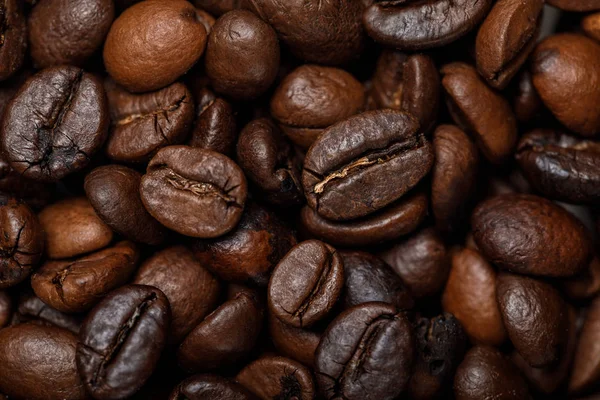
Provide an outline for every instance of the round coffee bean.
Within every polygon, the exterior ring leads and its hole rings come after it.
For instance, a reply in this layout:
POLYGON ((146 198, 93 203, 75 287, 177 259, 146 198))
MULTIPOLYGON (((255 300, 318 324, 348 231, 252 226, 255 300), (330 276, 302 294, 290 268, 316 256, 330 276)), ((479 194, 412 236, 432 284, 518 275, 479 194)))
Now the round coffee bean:
POLYGON ((184 235, 201 238, 212 238, 221 236, 235 228, 242 215, 247 194, 247 184, 243 172, 232 160, 222 154, 207 150, 183 146, 170 146, 160 150, 148 165, 147 172, 142 178, 140 188, 141 199, 149 213, 166 227, 184 235))
POLYGON ((42 70, 27 80, 6 108, 0 129, 2 145, 6 159, 16 171, 31 179, 49 181, 58 180, 86 166, 93 155, 104 143, 108 130, 109 120, 105 94, 100 81, 94 76, 78 68, 69 66, 61 66, 42 70))
POLYGON ((108 72, 116 82, 132 92, 140 92, 156 90, 171 84, 192 67, 202 55, 206 45, 207 33, 202 22, 197 17, 196 10, 188 1, 178 0, 166 2, 159 0, 147 0, 136 4, 124 11, 111 26, 104 47, 104 63, 108 72))
POLYGON ((543 198, 531 195, 508 194, 494 197, 483 202, 475 210, 472 216, 472 222, 474 238, 483 255, 498 267, 519 273, 553 277, 562 277, 573 276, 587 266, 591 258, 590 250, 591 246, 589 235, 584 226, 566 210, 543 198))
POLYGON ((580 393, 595 386, 600 376, 600 348, 598 347, 600 330, 600 298, 596 298, 588 308, 578 344, 572 369, 572 374, 569 383, 569 393, 580 393))
POLYGON ((336 220, 347 220, 362 217, 386 206, 398 199, 419 182, 429 171, 433 163, 433 153, 431 145, 419 128, 417 121, 410 114, 389 110, 362 113, 327 129, 323 134, 311 147, 306 156, 302 178, 305 193, 309 205, 325 218, 336 220))
POLYGON ((321 339, 321 334, 315 331, 299 328, 289 325, 270 313, 269 315, 269 330, 270 338, 279 353, 285 356, 296 360, 307 366, 313 367, 316 348, 317 348, 321 339))
POLYGON ((237 132, 236 121, 233 108, 225 99, 217 98, 208 88, 204 88, 197 94, 196 101, 196 118, 192 136, 188 144, 193 147, 197 147, 215 151, 231 157, 236 147, 237 132))
POLYGON ((17 200, 0 194, 0 289, 4 289, 15 285, 25 280, 40 261, 44 247, 44 232, 39 220, 28 206, 17 200))
POLYGON ((309 327, 326 316, 333 307, 341 294, 344 284, 344 271, 342 259, 334 248, 322 242, 315 240, 310 240, 298 244, 281 260, 272 273, 268 289, 268 303, 270 312, 284 322, 299 328, 309 327))
POLYGON ((13 302, 9 294, 5 291, 0 291, 0 328, 4 327, 10 322, 13 312, 13 302))
POLYGON ((349 400, 372 398, 383 400, 392 400, 399 396, 407 386, 412 370, 415 350, 414 337, 410 323, 404 314, 399 312, 390 304, 374 302, 359 305, 349 309, 342 313, 329 325, 316 351, 315 367, 316 377, 320 389, 326 399, 343 398, 349 400))
POLYGON ((0 4, 0 11, 2 22, 0 26, 0 34, 2 37, 2 45, 0 45, 0 81, 7 79, 20 69, 25 57, 27 46, 27 25, 26 18, 22 9, 22 3, 17 0, 3 0, 0 4))
POLYGON ((130 396, 140 389, 155 369, 166 341, 171 315, 168 300, 160 290, 149 286, 137 285, 127 285, 112 292, 89 313, 81 328, 76 355, 77 367, 87 390, 96 399, 122 399, 130 396))
POLYGON ((114 19, 114 3, 110 0, 46 0, 36 4, 31 13, 28 20, 29 39, 31 55, 36 68, 45 68, 51 66, 67 64, 74 65, 82 65, 101 47, 114 19))
POLYGON ((227 400, 256 400, 256 397, 249 392, 241 385, 231 380, 216 375, 203 374, 196 375, 186 379, 177 386, 170 395, 169 400, 180 400, 184 399, 191 400, 212 400, 216 399, 227 400))

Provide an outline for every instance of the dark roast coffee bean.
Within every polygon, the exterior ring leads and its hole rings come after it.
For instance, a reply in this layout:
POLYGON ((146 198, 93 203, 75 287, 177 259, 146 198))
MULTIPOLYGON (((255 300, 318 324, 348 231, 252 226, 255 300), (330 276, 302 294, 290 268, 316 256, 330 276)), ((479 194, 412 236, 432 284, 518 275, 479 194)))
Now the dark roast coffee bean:
POLYGON ((180 83, 174 83, 167 87, 158 91, 144 94, 132 94, 118 86, 114 82, 109 80, 105 85, 113 127, 107 141, 106 152, 109 157, 117 162, 136 163, 148 162, 159 149, 169 145, 183 143, 189 133, 192 126, 194 111, 194 103, 191 95, 186 86, 180 83))
POLYGON ((280 54, 278 39, 273 28, 249 11, 241 10, 235 10, 227 13, 217 20, 208 39, 205 60, 206 72, 215 91, 229 97, 241 100, 246 100, 256 98, 265 92, 275 80, 279 66, 280 54))
POLYGON ((62 261, 48 261, 37 271, 32 275, 31 286, 38 297, 57 310, 69 313, 83 312, 94 306, 110 291, 126 283, 135 271, 139 256, 138 250, 133 243, 124 241, 119 243, 114 246, 74 260, 62 261))
POLYGON ((319 0, 295 0, 283 3, 278 0, 254 0, 244 2, 244 6, 250 9, 271 25, 277 32, 282 41, 287 45, 295 56, 303 60, 320 64, 335 65, 344 64, 359 57, 364 45, 364 36, 361 17, 364 6, 360 1, 352 0, 338 0, 331 2, 323 2, 319 0))
POLYGON ((582 28, 586 35, 600 42, 600 13, 595 13, 585 16, 587 17, 582 18, 581 24, 581 28, 582 28))
POLYGON ((101 249, 106 246, 112 241, 113 231, 98 217, 89 201, 84 197, 76 197, 63 200, 52 204, 43 209, 39 215, 39 221, 46 234, 46 253, 50 258, 57 259, 69 258, 101 249))
POLYGON ((543 109, 543 103, 533 84, 531 74, 528 70, 524 70, 517 76, 518 86, 513 102, 513 110, 518 121, 521 122, 530 122, 540 115, 543 109))
POLYGON ((582 300, 594 298, 600 293, 600 258, 594 256, 588 267, 575 276, 562 282, 562 288, 564 293, 569 297, 576 300, 582 300))
POLYGON ((0 329, 7 325, 10 321, 13 313, 13 302, 9 294, 5 291, 0 291, 0 329))
POLYGON ((438 293, 443 287, 447 279, 450 268, 450 259, 443 240, 433 229, 425 229, 405 240, 382 252, 380 256, 402 280, 413 296, 417 298, 427 297, 438 293))
POLYGON ((503 89, 517 72, 524 63, 536 44, 536 38, 541 20, 542 11, 544 0, 536 0, 525 2, 518 0, 502 0, 496 2, 481 26, 476 39, 476 55, 477 69, 490 86, 499 89, 503 89))
POLYGON ((263 317, 263 309, 256 298, 249 292, 245 291, 237 294, 234 298, 227 301, 210 314, 191 331, 180 346, 177 353, 177 359, 180 366, 187 372, 209 371, 233 365, 240 361, 254 348, 262 327, 263 317))
POLYGON ((544 103, 559 121, 572 131, 588 137, 596 136, 600 131, 600 111, 596 105, 600 103, 600 44, 582 35, 566 33, 551 36, 543 40, 536 48, 531 58, 532 65, 531 70, 535 87, 544 103))
POLYGON ((88 59, 101 47, 114 19, 114 3, 110 0, 45 0, 36 5, 33 9, 28 20, 29 39, 31 55, 36 68, 45 68, 51 66, 67 64, 80 66, 88 59))
POLYGON ((308 366, 313 367, 316 348, 318 347, 321 338, 321 334, 315 331, 296 327, 289 325, 270 313, 269 315, 269 330, 270 338, 279 353, 285 356, 296 360, 308 366))
POLYGON ((104 143, 108 130, 109 120, 105 94, 100 81, 94 76, 76 67, 61 66, 43 70, 27 80, 6 108, 1 128, 1 141, 6 159, 16 171, 31 179, 50 181, 58 180, 86 166, 92 156, 104 143))
POLYGON ((264 287, 268 284, 271 271, 279 261, 296 243, 296 234, 273 213, 252 202, 245 210, 239 223, 235 230, 220 238, 212 240, 199 240, 194 243, 193 248, 195 254, 201 263, 222 279, 226 281, 249 281, 264 287))
POLYGON ((439 107, 440 87, 440 79, 438 71, 432 59, 426 55, 420 54, 410 56, 397 51, 384 50, 379 59, 372 80, 372 88, 369 93, 377 108, 389 108, 410 113, 418 119, 422 130, 429 131, 435 123, 439 107))
POLYGON ((269 311, 284 322, 299 328, 309 327, 325 317, 333 307, 341 294, 344 284, 344 269, 341 257, 334 248, 322 242, 315 240, 310 240, 300 243, 290 250, 274 269, 269 282, 268 293, 268 301, 269 311))
POLYGON ((350 74, 342 69, 313 65, 302 65, 286 76, 272 96, 270 106, 271 114, 280 124, 284 133, 296 144, 306 149, 321 135, 324 129, 361 111, 365 102, 363 86, 350 74))
POLYGON ((74 334, 61 328, 31 324, 22 324, 0 330, 0 386, 0 391, 16 399, 41 400, 84 400, 88 398, 76 368, 75 357, 77 339, 74 334))
POLYGON ((209 12, 214 15, 219 16, 227 12, 240 8, 242 0, 194 0, 193 2, 196 7, 203 9, 209 12))
POLYGON ((364 303, 377 301, 391 304, 400 310, 408 310, 414 308, 414 300, 400 278, 395 274, 391 268, 387 265, 378 257, 366 252, 356 251, 346 251, 341 253, 343 263, 345 279, 345 286, 343 296, 344 306, 347 308, 364 303))
POLYGON ((420 191, 407 195, 391 205, 365 217, 348 221, 334 221, 323 218, 311 208, 307 206, 301 210, 300 221, 302 227, 315 236, 331 244, 348 247, 372 245, 393 240, 413 232, 424 220, 428 212, 428 200, 426 195, 420 191))
POLYGON ((465 133, 457 127, 450 125, 439 125, 433 134, 433 146, 435 154, 435 162, 433 168, 432 179, 431 200, 433 212, 436 222, 436 226, 442 231, 448 232, 458 227, 465 214, 471 196, 476 186, 479 160, 477 148, 465 133))
POLYGON ((469 350, 457 371, 454 380, 454 393, 457 400, 505 399, 510 400, 526 400, 531 398, 527 385, 513 363, 495 348, 484 346, 475 346, 469 350))
POLYGON ((278 128, 269 120, 263 118, 250 122, 242 131, 238 140, 237 149, 237 160, 249 179, 258 187, 266 200, 273 204, 284 206, 291 206, 299 204, 304 200, 300 180, 300 163, 292 146, 282 135, 278 128))
POLYGON ((414 373, 411 377, 408 390, 412 399, 417 400, 425 400, 441 398, 448 394, 454 374, 464 354, 466 347, 466 336, 461 325, 452 314, 447 313, 430 319, 422 318, 418 321, 416 329, 417 354, 414 373))
POLYGON ((217 399, 224 400, 254 400, 257 398, 249 392, 241 385, 231 380, 216 375, 203 374, 196 375, 186 379, 177 386, 170 395, 169 400, 213 400, 217 399))
POLYGON ((548 3, 563 10, 570 11, 587 11, 600 10, 600 0, 548 0, 548 3))
POLYGON ((25 57, 27 46, 27 25, 25 16, 22 9, 22 3, 17 0, 2 0, 0 3, 0 35, 2 39, 0 42, 0 81, 7 79, 17 71, 21 66, 25 57))
POLYGON ((86 176, 84 186, 87 197, 99 217, 116 232, 136 242, 154 245, 159 244, 165 239, 166 229, 160 224, 146 211, 140 198, 139 189, 142 174, 132 169, 117 165, 106 165, 95 169, 86 176))
POLYGON ((460 0, 456 1, 444 0, 409 2, 387 0, 385 1, 375 1, 373 5, 367 8, 363 18, 366 31, 373 39, 387 46, 409 50, 416 50, 442 46, 452 42, 465 35, 479 24, 486 15, 492 4, 492 0, 460 0))
POLYGON ((235 380, 261 399, 285 399, 312 400, 315 396, 315 386, 313 376, 310 370, 305 366, 293 360, 278 356, 265 356, 249 364, 238 373, 235 380))
POLYGON ((142 177, 140 188, 141 199, 149 213, 161 223, 170 229, 188 236, 203 238, 212 238, 221 236, 235 228, 241 217, 247 194, 247 184, 243 172, 231 159, 219 153, 187 146, 170 146, 160 150, 148 165, 147 174, 142 177))
POLYGON ((0 289, 4 289, 15 285, 25 280, 40 261, 44 247, 44 232, 39 220, 29 207, 16 199, 0 194, 0 289))
POLYGON ((82 320, 81 316, 77 315, 63 313, 51 307, 43 302, 36 296, 28 291, 20 295, 19 298, 16 312, 13 316, 12 325, 28 322, 48 326, 54 326, 68 330, 76 334, 79 332, 82 320))
POLYGON ((205 88, 199 92, 199 98, 196 98, 196 118, 191 139, 188 144, 193 147, 197 147, 215 151, 230 156, 234 153, 237 135, 236 122, 233 110, 230 104, 223 99, 217 97, 209 90, 205 88))
POLYGON ((429 171, 433 163, 433 155, 432 146, 419 128, 417 121, 410 114, 389 110, 364 113, 334 125, 326 130, 323 134, 311 147, 306 156, 302 178, 306 197, 309 205, 323 217, 335 220, 347 220, 365 216, 386 206, 398 199, 419 182, 429 171))
POLYGON ((595 386, 600 376, 600 348, 598 347, 600 332, 600 298, 596 298, 591 304, 587 310, 583 326, 577 346, 574 362, 572 368, 572 373, 569 383, 569 392, 574 393, 580 393, 595 386))
POLYGON ((536 367, 550 366, 557 361, 568 338, 568 310, 567 305, 558 291, 549 284, 535 279, 511 274, 503 273, 498 276, 497 285, 497 297, 500 310, 508 335, 515 348, 531 366, 536 367))
POLYGON ((159 0, 147 0, 136 4, 124 11, 112 24, 104 46, 104 63, 108 72, 116 82, 132 92, 142 92, 160 89, 172 83, 191 68, 203 54, 206 45, 207 33, 202 23, 197 17, 195 8, 187 1, 177 0, 166 2, 159 0))
POLYGON ((587 266, 590 260, 590 251, 591 245, 589 235, 584 226, 566 210, 543 198, 531 195, 509 194, 494 197, 480 204, 473 213, 472 222, 474 238, 483 255, 498 267, 519 273, 553 277, 573 276, 587 266))
POLYGON ((496 164, 504 162, 512 153, 517 139, 517 129, 515 117, 506 99, 490 88, 482 81, 477 72, 472 66, 462 63, 453 63, 445 66, 441 69, 443 77, 442 84, 447 94, 447 104, 450 112, 456 124, 472 135, 485 157, 491 162, 496 164))
POLYGON ((320 390, 327 399, 342 398, 349 400, 371 398, 386 400, 395 399, 407 386, 412 370, 415 347, 412 327, 404 314, 399 312, 390 304, 374 302, 359 305, 349 309, 339 315, 329 326, 324 334, 316 353, 315 366, 316 377, 320 390))
POLYGON ((169 340, 174 343, 178 343, 210 312, 214 309, 217 304, 220 288, 219 282, 194 256, 191 251, 182 246, 173 246, 156 253, 142 264, 132 283, 156 287, 162 291, 168 298, 171 308, 172 317, 169 340))
POLYGON ((452 268, 443 294, 442 303, 444 310, 454 315, 462 325, 472 342, 497 346, 501 345, 506 340, 506 333, 496 294, 497 275, 495 271, 477 251, 465 248, 454 252, 452 259, 452 268))
POLYGON ((112 292, 89 313, 81 328, 78 341, 76 358, 78 370, 88 392, 96 399, 121 399, 129 397, 142 387, 155 368, 167 339, 167 333, 171 316, 168 300, 160 290, 149 286, 137 285, 127 285, 112 292))

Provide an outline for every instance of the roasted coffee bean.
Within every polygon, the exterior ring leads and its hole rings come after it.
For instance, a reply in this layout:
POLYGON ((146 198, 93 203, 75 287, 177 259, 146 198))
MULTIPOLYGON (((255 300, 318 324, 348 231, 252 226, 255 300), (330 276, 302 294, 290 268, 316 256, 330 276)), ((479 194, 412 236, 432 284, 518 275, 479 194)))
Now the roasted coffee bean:
POLYGON ((3 40, 0 40, 0 82, 13 75, 22 65, 25 57, 27 46, 27 24, 25 15, 24 15, 21 2, 17 0, 2 0, 0 3, 0 36, 3 40))
POLYGON ((484 256, 498 267, 519 273, 552 277, 565 277, 575 275, 588 265, 591 258, 590 250, 591 246, 589 235, 584 226, 566 210, 541 197, 522 194, 508 194, 494 197, 483 202, 475 209, 472 218, 473 234, 478 247, 484 256))
POLYGON ((586 35, 600 42, 600 13, 594 13, 582 18, 581 24, 581 28, 582 28, 586 35))
POLYGON ((45 0, 36 5, 33 9, 28 20, 29 39, 31 56, 37 69, 63 64, 82 65, 101 47, 109 30, 114 18, 114 2, 110 0, 45 0))
POLYGON ((270 106, 272 116, 279 122, 284 133, 297 145, 306 149, 321 135, 324 129, 361 111, 365 101, 363 86, 350 74, 342 69, 313 65, 302 65, 286 76, 272 96, 270 106))
POLYGON ((315 367, 316 377, 320 390, 327 399, 344 398, 349 400, 371 398, 386 400, 396 399, 407 386, 412 371, 415 347, 413 330, 406 316, 398 311, 390 304, 374 302, 359 305, 349 309, 342 313, 329 325, 316 351, 315 367))
POLYGON ((476 186, 479 160, 477 148, 463 131, 453 125, 439 125, 433 134, 433 145, 435 156, 432 177, 431 202, 436 225, 441 231, 448 232, 457 228, 464 217, 471 196, 476 186))
POLYGON ((424 400, 442 398, 448 394, 454 374, 465 352, 466 346, 466 336, 461 325, 452 314, 447 313, 430 319, 424 318, 419 319, 416 329, 417 354, 414 373, 411 377, 408 390, 412 399, 417 400, 424 400))
POLYGON ((209 371, 233 365, 242 360, 255 346, 262 327, 263 317, 263 308, 259 302, 250 292, 242 291, 233 298, 227 301, 206 317, 189 333, 179 348, 177 354, 177 359, 181 368, 188 372, 209 371))
POLYGON ((0 289, 4 289, 15 285, 25 280, 39 263, 44 247, 44 233, 42 225, 36 216, 27 205, 13 198, 0 194, 0 289))
POLYGON ((82 320, 82 318, 78 315, 62 313, 46 304, 31 292, 27 291, 19 296, 17 311, 13 316, 11 323, 13 325, 28 322, 46 326, 54 326, 68 330, 76 334, 79 332, 82 320))
POLYGON ((572 373, 569 383, 569 392, 574 393, 580 393, 595 386, 600 376, 600 348, 598 347, 600 330, 600 297, 597 297, 591 304, 587 310, 583 326, 577 346, 574 362, 572 368, 572 373))
POLYGON ((0 329, 6 326, 10 322, 13 312, 13 303, 12 299, 6 291, 0 291, 0 329))
POLYGON ((306 61, 320 64, 335 65, 345 64, 357 58, 363 49, 365 39, 361 22, 361 17, 364 6, 361 1, 351 0, 340 0, 324 2, 317 0, 295 0, 283 3, 277 0, 253 0, 244 2, 244 6, 250 9, 273 27, 282 41, 287 45, 295 56, 306 61))
POLYGON ((443 46, 460 38, 477 26, 485 17, 492 4, 492 0, 460 0, 456 1, 442 0, 407 2, 390 0, 378 1, 366 9, 363 19, 366 31, 374 40, 388 46, 404 50, 417 50, 443 46))
POLYGON ((87 391, 96 399, 121 399, 129 397, 142 387, 155 368, 167 339, 167 333, 171 316, 168 300, 160 290, 149 286, 139 285, 127 285, 112 292, 89 313, 81 328, 76 355, 77 366, 87 391))
POLYGON ((364 246, 372 245, 390 241, 413 232, 423 221, 427 215, 428 209, 428 200, 426 195, 420 191, 407 195, 391 205, 365 217, 348 221, 333 221, 322 217, 314 210, 307 206, 301 210, 300 221, 302 227, 313 235, 331 244, 345 247, 364 246))
POLYGON ((562 283, 562 288, 564 293, 571 298, 577 300, 583 300, 592 298, 599 294, 600 294, 600 258, 594 256, 588 267, 572 278, 564 280, 562 283))
POLYGON ((497 346, 501 345, 506 340, 506 333, 496 294, 497 275, 495 271, 477 251, 465 248, 454 252, 452 256, 452 268, 443 294, 442 303, 444 310, 454 315, 462 325, 472 342, 497 346))
POLYGON ((419 182, 429 171, 433 163, 433 151, 430 143, 419 129, 418 123, 410 114, 389 110, 362 113, 327 129, 311 147, 306 156, 302 177, 305 194, 309 205, 322 217, 335 220, 347 220, 366 216, 390 204, 402 196, 419 182))
POLYGON ((100 149, 107 136, 109 121, 106 99, 102 85, 96 77, 76 67, 62 66, 42 70, 27 80, 6 108, 0 131, 4 154, 11 167, 28 178, 47 181, 55 181, 86 166, 95 152, 100 149))
POLYGON ((454 380, 454 393, 457 400, 505 399, 510 400, 526 400, 531 398, 525 381, 508 358, 494 348, 485 346, 475 346, 469 350, 457 371, 454 380))
POLYGON ((0 194, 6 196, 18 198, 33 209, 38 210, 48 204, 52 197, 52 184, 32 180, 25 178, 20 174, 12 169, 8 163, 0 156, 0 194))
POLYGON ((524 123, 530 122, 540 115, 543 108, 543 103, 533 84, 531 74, 528 70, 524 70, 517 76, 518 86, 513 101, 513 110, 518 121, 524 123))
POLYGON ((548 3, 556 7, 566 11, 587 11, 600 10, 600 0, 548 0, 548 3))
POLYGON ((544 0, 536 0, 525 2, 518 0, 502 0, 495 3, 479 30, 476 40, 476 55, 477 69, 490 86, 499 89, 504 89, 524 63, 536 44, 536 39, 541 18, 544 0))
POLYGON ((117 165, 106 165, 95 169, 85 177, 84 188, 88 199, 99 217, 116 232, 136 242, 154 245, 159 244, 165 239, 166 229, 160 224, 146 211, 141 200, 139 190, 141 174, 133 169, 117 165))
POLYGON ((251 392, 261 399, 285 399, 312 400, 315 396, 315 386, 313 376, 310 370, 305 366, 293 360, 278 356, 265 356, 251 363, 241 370, 236 376, 236 380, 251 392))
POLYGON ((343 299, 344 307, 349 308, 356 305, 369 302, 382 302, 391 304, 400 310, 408 310, 413 308, 415 303, 411 295, 401 280, 386 263, 378 257, 366 252, 356 251, 346 251, 341 253, 343 263, 345 279, 345 285, 343 295, 343 299))
POLYGON ((224 235, 235 227, 241 218, 247 194, 247 184, 243 172, 231 159, 219 153, 187 146, 170 146, 160 150, 148 165, 147 172, 142 178, 140 188, 141 199, 150 214, 168 228, 188 236, 203 238, 212 238, 224 235))
POLYGON ((600 44, 582 35, 566 33, 551 36, 542 41, 536 48, 531 58, 533 83, 544 103, 561 123, 571 130, 581 135, 588 137, 596 136, 600 131, 600 111, 596 105, 600 103, 600 44))
POLYGON ((384 50, 379 59, 372 80, 372 87, 368 94, 378 108, 389 108, 410 113, 418 119, 422 130, 430 131, 436 121, 439 106, 440 88, 440 78, 439 73, 432 59, 428 55, 418 54, 409 56, 397 51, 384 50))
POLYGON ((269 332, 271 340, 279 353, 285 356, 296 360, 308 366, 313 367, 314 363, 315 352, 321 339, 321 334, 315 331, 296 327, 289 325, 270 313, 269 315, 269 332))
POLYGON ((50 258, 57 259, 69 258, 101 249, 106 246, 112 241, 113 231, 98 217, 89 201, 83 197, 76 197, 63 200, 52 204, 43 209, 39 215, 39 221, 46 234, 46 253, 50 258))
POLYGON ((282 135, 278 128, 269 120, 263 118, 250 122, 242 131, 238 140, 237 149, 237 160, 251 182, 255 184, 267 201, 273 204, 283 206, 293 206, 301 203, 304 199, 300 179, 300 162, 292 146, 282 135))
POLYGON ((126 283, 133 274, 137 265, 139 255, 139 251, 133 243, 125 241, 119 243, 114 246, 74 260, 60 261, 48 261, 31 276, 31 286, 38 297, 54 308, 62 312, 73 313, 86 311, 99 302, 110 291, 126 283))
POLYGON ((209 90, 205 88, 200 91, 199 96, 196 100, 197 108, 195 124, 189 145, 193 147, 197 147, 215 151, 226 155, 231 156, 234 151, 237 135, 236 122, 234 112, 230 104, 223 99, 217 97, 209 90))
POLYGON ((174 83, 163 89, 154 92, 143 94, 132 94, 118 86, 114 82, 109 80, 105 85, 110 109, 112 124, 111 132, 107 141, 106 152, 109 157, 117 162, 134 163, 144 163, 149 161, 160 148, 170 145, 183 143, 191 130, 194 113, 194 104, 191 94, 184 84, 174 83))
POLYGON ((456 124, 472 135, 485 157, 491 162, 497 164, 504 162, 511 154, 516 144, 517 136, 517 129, 516 120, 508 102, 501 95, 490 88, 482 81, 477 72, 472 66, 462 63, 453 63, 444 66, 441 70, 443 76, 442 84, 447 94, 447 104, 450 112, 456 124))
POLYGON ((194 256, 189 249, 182 246, 173 246, 156 253, 152 257, 145 261, 138 271, 132 283, 152 286, 158 288, 167 296, 171 307, 172 317, 170 332, 170 341, 177 343, 181 342, 190 331, 210 312, 216 307, 220 292, 220 286, 217 280, 194 256))
POLYGON ((196 7, 203 9, 211 13, 211 14, 219 16, 227 12, 240 8, 242 0, 194 0, 193 2, 196 7))
POLYGON ((216 375, 203 374, 196 375, 186 379, 177 386, 170 395, 169 400, 212 400, 216 399, 227 400, 254 400, 257 398, 249 392, 241 385, 231 380, 216 375))
POLYGON ((244 212, 238 226, 230 233, 220 238, 212 240, 199 240, 194 242, 193 249, 196 256, 201 263, 222 279, 226 281, 250 282, 263 286, 267 285, 272 270, 279 261, 296 243, 296 234, 273 213, 255 203, 250 203, 244 212))
POLYGON ((16 399, 41 400, 84 400, 88 398, 76 367, 75 358, 77 339, 74 334, 61 328, 31 324, 22 324, 0 330, 0 386, 0 391, 16 399))
POLYGON ((277 35, 271 26, 266 23, 249 11, 241 10, 235 10, 227 13, 217 20, 208 39, 205 60, 206 72, 215 91, 224 95, 240 100, 247 100, 255 98, 262 94, 269 88, 276 78, 280 59, 280 53, 277 35))
POLYGON ((286 254, 272 272, 268 288, 268 301, 269 311, 275 316, 290 325, 300 328, 309 327, 325 317, 333 307, 339 298, 344 287, 344 270, 342 258, 334 248, 322 242, 315 240, 310 240, 298 244, 286 254))

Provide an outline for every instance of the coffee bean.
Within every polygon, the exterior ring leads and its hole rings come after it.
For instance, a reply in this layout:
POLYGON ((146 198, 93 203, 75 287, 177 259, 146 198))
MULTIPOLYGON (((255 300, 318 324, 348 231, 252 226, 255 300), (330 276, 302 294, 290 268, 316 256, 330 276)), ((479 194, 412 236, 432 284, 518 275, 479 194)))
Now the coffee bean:
POLYGON ((189 146, 202 148, 215 151, 230 156, 234 153, 237 136, 236 122, 234 112, 230 104, 223 99, 217 97, 208 89, 205 88, 199 92, 199 98, 196 98, 196 118, 192 136, 189 142, 189 146))
POLYGON ((5 327, 10 322, 13 312, 13 302, 9 294, 5 291, 0 291, 0 328, 5 327))
POLYGON ((561 9, 567 11, 589 11, 600 10, 600 0, 548 0, 548 3, 553 6, 561 9))
POLYGON ((62 312, 73 313, 86 311, 95 305, 110 291, 126 283, 133 274, 138 262, 139 252, 133 243, 125 241, 119 243, 114 246, 74 260, 62 261, 49 261, 43 264, 41 268, 32 275, 31 280, 32 287, 37 296, 52 307, 62 312))
POLYGON ((57 327, 41 326, 33 324, 22 324, 0 330, 0 386, 0 391, 16 399, 41 400, 84 400, 88 398, 78 374, 75 359, 77 339, 73 333, 57 327))
POLYGON ((553 277, 562 277, 573 276, 587 266, 590 260, 590 241, 589 234, 581 223, 566 210, 543 198, 531 195, 510 194, 494 197, 480 204, 475 210, 472 216, 474 238, 483 255, 498 267, 519 273, 553 277))
POLYGON ((327 399, 342 398, 349 400, 371 398, 386 400, 396 399, 407 386, 412 370, 415 347, 412 327, 404 314, 399 312, 390 304, 374 302, 359 305, 349 309, 342 313, 329 325, 316 351, 315 367, 316 377, 321 392, 327 399))
POLYGON ((112 241, 113 233, 109 227, 100 220, 89 201, 83 197, 76 197, 63 200, 50 205, 43 209, 39 215, 39 221, 46 234, 46 252, 49 257, 55 259, 68 258, 98 250, 106 246, 112 241))
POLYGON ((10 325, 15 325, 27 322, 45 326, 54 326, 68 330, 75 334, 79 332, 82 320, 81 316, 72 314, 63 313, 49 306, 32 293, 28 291, 19 296, 17 308, 10 325))
POLYGON ((274 269, 269 282, 268 293, 268 303, 270 312, 285 323, 299 328, 309 327, 326 316, 333 307, 341 294, 344 284, 344 271, 343 262, 339 254, 334 248, 322 242, 315 240, 311 240, 300 243, 290 250, 274 269))
POLYGON ((25 280, 40 261, 44 247, 44 232, 39 220, 29 207, 16 199, 0 194, 0 289, 11 287, 25 280))
POLYGON ((166 229, 160 224, 146 211, 140 198, 139 189, 142 174, 132 169, 117 165, 106 165, 95 169, 86 176, 84 186, 87 197, 99 217, 116 232, 136 242, 154 245, 159 244, 165 239, 166 229))
POLYGON ((582 18, 581 23, 581 27, 586 35, 600 42, 600 13, 593 13, 582 18))
POLYGON ((314 399, 315 395, 315 386, 313 376, 310 370, 305 366, 293 360, 278 356, 265 356, 249 364, 237 374, 236 380, 259 398, 264 399, 286 399, 309 400, 314 399))
POLYGON ((247 194, 247 183, 242 171, 231 159, 219 153, 187 146, 170 146, 160 150, 148 165, 147 173, 142 178, 140 188, 141 199, 149 213, 167 228, 188 236, 203 238, 212 238, 224 235, 235 227, 241 218, 247 194))
POLYGON ((364 25, 367 32, 374 40, 388 46, 404 50, 417 50, 443 46, 458 39, 466 34, 474 28, 483 20, 491 6, 492 1, 464 0, 453 1, 447 0, 438 0, 408 3, 391 0, 375 1, 373 5, 367 8, 363 17, 364 25))
POLYGON ((257 398, 249 392, 241 385, 226 378, 221 377, 217 375, 202 374, 196 375, 186 379, 177 386, 170 395, 169 400, 180 400, 184 399, 191 400, 211 400, 215 399, 228 400, 254 400, 257 398))
POLYGON ((174 83, 158 91, 144 94, 131 94, 110 80, 105 84, 113 126, 107 142, 106 153, 113 161, 129 163, 144 163, 149 161, 159 149, 169 145, 183 143, 191 130, 194 112, 194 105, 191 94, 184 84, 174 83))
POLYGON ((0 82, 13 75, 22 65, 25 57, 27 46, 27 25, 21 2, 17 0, 2 0, 0 3, 0 34, 2 38, 0 46, 0 82))
POLYGON ((585 321, 582 328, 579 341, 577 345, 574 362, 572 368, 572 374, 569 383, 569 393, 579 393, 594 387, 600 375, 600 350, 597 345, 598 341, 598 335, 600 332, 600 298, 596 298, 591 304, 586 312, 585 321))
POLYGON ((80 170, 88 164, 92 156, 102 145, 106 138, 109 121, 105 95, 100 81, 94 76, 76 67, 61 66, 42 70, 27 80, 6 108, 1 128, 1 140, 6 159, 16 171, 31 179, 49 181, 58 180, 73 172, 80 170))
POLYGON ((168 300, 160 290, 149 286, 139 285, 128 285, 109 293, 88 315, 81 328, 76 355, 77 367, 87 390, 96 399, 121 399, 131 396, 145 383, 155 368, 167 339, 167 332, 170 322, 171 314, 168 300))
POLYGON ((44 68, 62 64, 82 65, 101 47, 109 30, 114 18, 114 2, 109 0, 49 0, 38 3, 33 9, 28 20, 30 50, 33 61, 36 68, 44 68))
POLYGON ((315 352, 321 339, 321 334, 315 331, 303 328, 297 328, 282 321, 274 315, 269 313, 269 332, 271 340, 279 353, 285 356, 296 360, 307 366, 314 367, 314 362, 315 352))
POLYGON ((433 155, 432 146, 419 129, 418 123, 411 115, 390 110, 384 110, 360 114, 330 127, 323 134, 311 147, 306 156, 302 178, 305 193, 309 206, 317 211, 322 217, 335 220, 347 220, 365 216, 388 205, 401 197, 421 180, 429 171, 433 163, 433 155))

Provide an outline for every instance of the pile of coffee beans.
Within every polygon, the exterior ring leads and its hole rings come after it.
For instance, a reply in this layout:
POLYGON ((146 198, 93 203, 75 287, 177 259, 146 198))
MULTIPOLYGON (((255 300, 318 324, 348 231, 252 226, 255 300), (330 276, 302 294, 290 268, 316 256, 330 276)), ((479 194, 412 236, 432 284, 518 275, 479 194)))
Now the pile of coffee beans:
POLYGON ((600 399, 600 0, 472 0, 0 0, 0 400, 469 400, 600 399))

